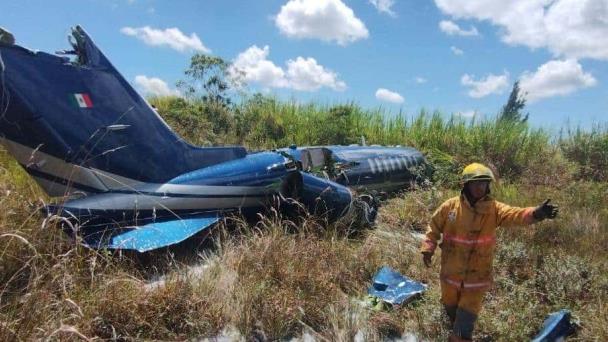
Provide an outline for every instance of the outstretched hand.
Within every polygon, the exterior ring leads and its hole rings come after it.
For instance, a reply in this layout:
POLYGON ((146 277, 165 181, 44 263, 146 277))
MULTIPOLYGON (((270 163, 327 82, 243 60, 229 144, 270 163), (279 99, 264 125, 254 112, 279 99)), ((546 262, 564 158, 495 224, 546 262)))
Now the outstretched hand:
POLYGON ((558 215, 559 211, 559 209, 557 205, 550 204, 551 199, 547 199, 533 211, 533 215, 535 219, 539 220, 543 220, 549 218, 549 219, 553 219, 558 215))

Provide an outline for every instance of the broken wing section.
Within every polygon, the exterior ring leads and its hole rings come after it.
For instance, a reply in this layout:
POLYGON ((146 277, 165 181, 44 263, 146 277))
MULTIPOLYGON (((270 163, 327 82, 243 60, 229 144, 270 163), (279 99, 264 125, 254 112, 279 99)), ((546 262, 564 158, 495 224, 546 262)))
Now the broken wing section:
POLYGON ((220 220, 220 216, 216 213, 209 213, 202 216, 170 220, 161 222, 155 222, 142 225, 136 225, 124 227, 119 229, 109 226, 94 232, 82 233, 82 239, 84 244, 89 247, 97 249, 101 249, 105 248, 109 249, 134 250, 142 253, 163 247, 174 245, 185 240, 202 231, 207 230, 220 220))

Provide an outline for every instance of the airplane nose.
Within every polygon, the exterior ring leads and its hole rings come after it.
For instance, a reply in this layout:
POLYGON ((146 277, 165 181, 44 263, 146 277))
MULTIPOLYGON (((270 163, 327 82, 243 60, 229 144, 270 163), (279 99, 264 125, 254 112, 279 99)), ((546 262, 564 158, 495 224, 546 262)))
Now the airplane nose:
POLYGON ((335 221, 343 218, 350 222, 359 226, 369 226, 373 224, 376 218, 378 210, 378 201, 372 196, 367 194, 356 196, 346 187, 328 180, 319 178, 306 173, 292 172, 283 178, 279 190, 279 195, 282 202, 289 206, 300 203, 312 214, 327 218, 330 221, 335 221))

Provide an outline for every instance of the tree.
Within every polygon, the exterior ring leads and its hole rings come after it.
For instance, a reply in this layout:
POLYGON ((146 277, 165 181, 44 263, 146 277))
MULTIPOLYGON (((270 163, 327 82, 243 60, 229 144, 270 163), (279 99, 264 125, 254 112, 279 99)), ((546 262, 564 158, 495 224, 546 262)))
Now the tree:
POLYGON ((231 102, 227 93, 230 88, 230 79, 228 73, 229 63, 225 61, 220 57, 201 54, 195 54, 191 59, 190 67, 185 71, 185 75, 188 76, 188 80, 183 80, 178 82, 178 87, 184 90, 186 96, 194 98, 199 98, 206 102, 219 102, 227 105, 231 102))
POLYGON ((202 54, 195 54, 191 59, 190 67, 184 72, 188 79, 180 81, 176 84, 184 93, 187 97, 194 101, 203 101, 202 113, 212 124, 214 133, 225 133, 229 131, 232 122, 229 107, 232 102, 228 93, 232 85, 229 69, 231 64, 220 57, 202 54))
POLYGON ((527 113, 523 117, 522 111, 526 103, 526 99, 520 95, 519 81, 516 81, 510 94, 508 101, 505 106, 503 106, 499 119, 502 120, 515 121, 526 122, 528 118, 529 114, 527 113))

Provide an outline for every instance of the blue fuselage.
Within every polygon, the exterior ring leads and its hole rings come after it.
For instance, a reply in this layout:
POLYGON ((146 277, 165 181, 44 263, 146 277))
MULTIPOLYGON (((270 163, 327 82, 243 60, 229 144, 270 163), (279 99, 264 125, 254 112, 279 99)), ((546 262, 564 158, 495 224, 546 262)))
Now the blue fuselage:
POLYGON ((325 178, 330 179, 340 184, 365 192, 373 191, 384 192, 389 192, 407 188, 413 183, 425 177, 427 172, 427 165, 424 157, 420 151, 410 147, 355 146, 333 146, 293 147, 280 150, 288 154, 301 163, 304 170, 325 178))
POLYGON ((152 215, 161 216, 181 215, 199 212, 260 211, 269 205, 273 195, 278 194, 283 180, 290 172, 297 172, 293 163, 278 153, 267 152, 247 155, 241 158, 186 173, 161 184, 153 183, 142 183, 66 202, 63 208, 80 217, 88 215, 127 219, 137 215, 148 217, 152 215))

